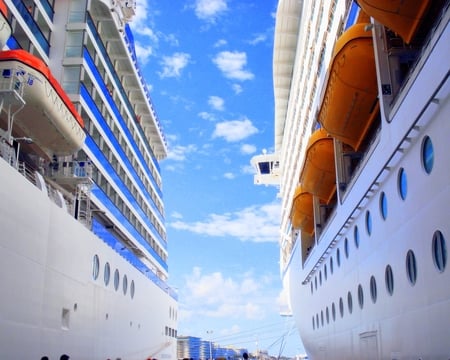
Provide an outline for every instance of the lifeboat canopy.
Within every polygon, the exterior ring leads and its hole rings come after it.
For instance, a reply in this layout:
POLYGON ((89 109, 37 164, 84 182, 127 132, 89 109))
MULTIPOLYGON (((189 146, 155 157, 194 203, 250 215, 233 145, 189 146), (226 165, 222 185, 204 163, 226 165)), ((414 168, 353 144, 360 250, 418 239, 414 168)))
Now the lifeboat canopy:
POLYGON ((296 229, 300 229, 310 235, 312 235, 314 231, 314 225, 313 202, 313 195, 303 190, 302 186, 298 186, 296 190, 294 195, 291 213, 291 220, 292 226, 296 229))
POLYGON ((329 204, 336 190, 336 175, 335 168, 334 147, 333 138, 328 135, 325 129, 322 128, 315 131, 311 136, 309 140, 304 164, 300 177, 300 182, 303 190, 312 194, 318 197, 327 204, 329 204))
POLYGON ((22 104, 21 108, 15 113, 11 131, 18 135, 30 138, 41 155, 50 159, 54 155, 71 155, 82 147, 85 139, 84 124, 74 105, 43 61, 31 54, 23 50, 0 51, 0 85, 3 92, 8 92, 12 95, 4 98, 19 100, 22 104))
POLYGON ((415 1, 393 0, 359 0, 358 3, 361 8, 370 16, 393 31, 400 35, 405 42, 409 44, 411 42, 419 27, 431 2, 430 0, 415 1))
POLYGON ((354 150, 358 150, 373 121, 378 114, 378 94, 372 35, 371 31, 367 31, 365 23, 358 23, 349 28, 337 41, 330 66, 328 79, 322 103, 319 111, 318 120, 323 127, 332 136, 353 147, 354 150))

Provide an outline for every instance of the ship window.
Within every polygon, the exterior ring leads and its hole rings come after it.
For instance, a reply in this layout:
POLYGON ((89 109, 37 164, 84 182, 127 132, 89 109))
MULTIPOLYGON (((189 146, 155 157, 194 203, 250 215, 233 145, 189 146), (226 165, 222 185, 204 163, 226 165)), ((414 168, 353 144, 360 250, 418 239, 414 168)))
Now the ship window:
POLYGON ((323 311, 321 311, 321 325, 323 328, 324 324, 324 318, 323 311))
POLYGON ((366 228, 368 235, 371 235, 372 229, 372 219, 370 211, 367 211, 366 214, 366 219, 365 217, 366 223, 366 228))
POLYGON ((349 256, 349 249, 348 240, 349 239, 345 238, 344 245, 344 249, 346 258, 350 257, 349 256))
POLYGON ((114 275, 114 287, 116 291, 117 291, 119 287, 120 277, 119 271, 120 270, 116 269, 114 275))
POLYGON ((269 165, 272 163, 268 162, 261 162, 258 164, 259 168, 261 174, 270 174, 270 170, 271 166, 269 165))
POLYGON ((107 262, 106 261, 104 268, 104 280, 105 286, 108 286, 110 279, 110 264, 107 262))
POLYGON ((446 266, 447 253, 446 252, 446 244, 445 239, 443 235, 440 231, 436 231, 433 236, 432 245, 433 258, 436 268, 441 272, 443 272, 446 266))
POLYGON ((390 265, 387 265, 386 268, 385 272, 385 276, 386 288, 389 295, 392 295, 394 290, 394 282, 393 273, 392 269, 390 265))
POLYGON ((339 268, 341 264, 340 257, 340 250, 338 247, 336 254, 336 258, 338 266, 339 268))
POLYGON ((422 146, 422 163, 425 170, 427 174, 430 174, 432 170, 434 162, 434 150, 433 145, 431 139, 427 136, 426 136, 423 141, 422 146))
POLYGON ((387 218, 387 198, 384 192, 381 192, 380 199, 380 209, 381 215, 384 220, 387 218))
POLYGON ((361 309, 363 309, 364 303, 364 296, 363 289, 361 285, 359 285, 358 288, 358 302, 361 309))
POLYGON ((317 290, 317 275, 315 278, 315 290, 317 290))
POLYGON ((354 231, 354 240, 356 248, 360 247, 359 246, 359 231, 357 226, 355 226, 354 231))
POLYGON ((324 264, 324 277, 326 281, 327 279, 327 275, 328 277, 327 270, 327 266, 328 265, 324 264))
POLYGON ((413 251, 409 250, 407 253, 406 262, 406 267, 408 280, 410 281, 411 285, 415 285, 417 278, 417 268, 415 256, 413 251))
POLYGON ((316 325, 318 329, 319 327, 319 317, 317 312, 316 317, 316 325))
POLYGON ((370 282, 370 288, 371 298, 373 303, 376 303, 377 297, 377 289, 376 280, 373 275, 372 277, 371 275, 370 282))
POLYGON ((134 280, 132 280, 130 286, 130 295, 132 299, 134 298, 135 290, 135 285, 134 280))
POLYGON ((99 274, 99 258, 97 254, 93 257, 93 271, 92 275, 94 280, 96 280, 98 278, 99 274))
POLYGON ((334 263, 333 265, 333 257, 330 256, 330 260, 329 264, 330 268, 330 273, 333 274, 333 269, 334 271, 333 267, 334 263))
POLYGON ((336 319, 336 314, 335 305, 333 301, 332 306, 332 318, 334 322, 336 319))
POLYGON ((128 282, 127 277, 125 274, 123 277, 122 288, 123 286, 123 294, 126 295, 128 287, 128 282))
POLYGON ((339 309, 341 318, 342 318, 344 314, 344 309, 343 300, 341 297, 339 300, 339 309))
POLYGON ((350 291, 349 291, 347 296, 348 308, 350 314, 352 313, 353 307, 352 296, 350 291))
POLYGON ((311 281, 310 285, 311 283, 311 294, 313 294, 313 284, 311 281))
POLYGON ((398 187, 401 198, 404 200, 406 199, 407 191, 407 178, 405 170, 402 167, 399 171, 398 176, 398 187))
POLYGON ((315 319, 313 315, 312 317, 312 325, 314 331, 315 329, 315 319))
POLYGON ((319 271, 319 285, 322 285, 322 271, 319 271))
POLYGON ((326 307, 326 321, 328 325, 329 323, 329 319, 330 321, 329 314, 329 309, 330 308, 326 307))

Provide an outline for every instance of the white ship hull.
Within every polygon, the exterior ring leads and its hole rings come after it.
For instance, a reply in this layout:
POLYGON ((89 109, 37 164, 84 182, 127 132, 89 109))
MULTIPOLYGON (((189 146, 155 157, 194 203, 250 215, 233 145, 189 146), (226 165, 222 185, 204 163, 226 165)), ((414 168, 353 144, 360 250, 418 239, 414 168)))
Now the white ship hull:
POLYGON ((38 359, 45 355, 54 360, 64 353, 75 359, 105 359, 109 358, 138 359, 154 358, 165 359, 176 359, 175 339, 163 335, 170 310, 175 308, 175 300, 165 291, 152 282, 66 212, 50 201, 46 195, 0 158, 1 185, 0 190, 0 225, 1 229, 0 256, 0 270, 3 288, 0 307, 0 359, 38 359), (105 261, 111 264, 111 281, 106 287, 103 278, 105 261), (97 254, 100 261, 99 278, 93 280, 93 257, 97 254), (118 291, 113 290, 113 273, 116 268, 120 271, 120 285, 118 291), (128 280, 128 289, 125 295, 122 288, 124 274, 128 280), (130 286, 132 279, 135 285, 134 298, 130 297, 130 286))
POLYGON ((284 277, 284 282, 289 290, 291 307, 305 347, 311 359, 446 359, 450 357, 450 273, 448 267, 441 271, 436 264, 433 236, 439 230, 447 243, 450 238, 450 224, 448 220, 448 205, 450 201, 450 172, 448 164, 450 129, 450 96, 449 63, 441 60, 450 58, 450 29, 448 23, 427 59, 417 67, 404 98, 400 101, 388 122, 384 122, 354 180, 344 201, 338 204, 322 232, 318 243, 303 262, 300 234, 284 277), (425 135, 432 139, 434 151, 434 165, 430 174, 425 173, 421 159, 425 135), (413 285, 408 277, 407 253, 412 250, 415 255, 415 273, 417 278, 413 285), (407 172, 407 195, 403 201, 399 193, 399 172, 402 167, 407 172), (387 218, 383 219, 380 207, 380 197, 383 192, 387 197, 387 218), (389 264, 392 270, 393 282, 388 284, 386 268, 389 264), (367 229, 367 211, 371 214, 371 234, 367 229), (359 232, 358 247, 354 239, 356 226, 359 232), (345 240, 348 239, 348 258, 345 249, 345 240), (360 301, 359 285, 362 290, 362 301, 360 301), (340 267, 337 258, 340 251, 340 267))

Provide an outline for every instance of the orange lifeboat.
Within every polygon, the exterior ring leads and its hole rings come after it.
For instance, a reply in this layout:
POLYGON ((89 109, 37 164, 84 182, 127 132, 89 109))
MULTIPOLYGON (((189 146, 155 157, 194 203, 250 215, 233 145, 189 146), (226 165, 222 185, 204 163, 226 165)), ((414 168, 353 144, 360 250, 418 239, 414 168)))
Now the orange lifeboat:
POLYGON ((303 190, 301 186, 298 186, 296 190, 294 195, 292 208, 291 213, 291 221, 293 228, 300 229, 310 235, 312 235, 314 231, 314 225, 313 202, 313 195, 303 190))
POLYGON ((416 1, 392 0, 359 0, 358 4, 365 12, 376 20, 401 36, 406 43, 410 43, 414 36, 421 22, 430 3, 430 0, 416 1))
POLYGON ((53 76, 43 61, 23 50, 0 51, 0 81, 2 88, 16 93, 22 97, 24 104, 14 117, 13 128, 20 136, 30 137, 41 152, 49 158, 53 155, 69 155, 81 148, 85 140, 84 123, 68 96, 53 76))
POLYGON ((3 0, 0 0, 0 49, 4 47, 11 34, 11 29, 10 25, 8 21, 8 9, 6 5, 3 0))
POLYGON ((333 138, 329 136, 324 129, 317 129, 311 136, 308 143, 308 147, 306 153, 305 162, 300 177, 300 181, 303 190, 317 196, 327 204, 331 201, 336 189, 336 178, 334 152, 333 138))
POLYGON ((371 32, 364 29, 367 24, 354 24, 337 41, 330 67, 328 81, 318 117, 318 121, 328 132, 332 136, 353 147, 354 150, 358 150, 371 124, 378 114, 377 97, 378 93, 372 36, 371 32))

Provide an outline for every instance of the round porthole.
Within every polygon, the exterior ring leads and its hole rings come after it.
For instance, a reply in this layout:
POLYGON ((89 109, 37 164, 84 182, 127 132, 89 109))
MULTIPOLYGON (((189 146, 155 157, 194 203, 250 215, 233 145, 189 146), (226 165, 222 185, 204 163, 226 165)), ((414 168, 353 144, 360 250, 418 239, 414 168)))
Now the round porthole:
POLYGON ((430 174, 432 170, 434 163, 434 148, 431 140, 429 136, 425 136, 423 141, 422 144, 422 149, 421 153, 422 159, 422 164, 424 169, 427 174, 430 174))
POLYGON ((122 284, 123 294, 126 295, 128 287, 128 282, 126 274, 125 276, 124 274, 122 284))
POLYGON ((366 230, 369 236, 371 235, 372 231, 372 219, 370 211, 367 211, 366 214, 366 230))
POLYGON ((94 280, 96 280, 98 278, 99 274, 99 266, 100 266, 99 262, 99 258, 97 254, 95 254, 93 258, 93 262, 92 275, 94 280))
POLYGON ((349 313, 351 314, 353 309, 353 304, 351 292, 349 291, 347 296, 348 308, 349 313))
POLYGON ((354 228, 354 239, 355 247, 358 248, 359 248, 359 242, 360 240, 358 227, 356 225, 354 228))
POLYGON ((442 231, 436 231, 433 236, 432 245, 432 250, 434 263, 439 272, 443 272, 445 270, 447 257, 446 244, 445 238, 441 232, 442 231))
POLYGON ((135 293, 135 285, 134 280, 132 280, 130 286, 130 295, 133 300, 135 293))
POLYGON ((385 277, 386 289, 389 295, 392 295, 394 290, 394 282, 393 273, 392 269, 390 265, 387 265, 385 271, 385 277))
POLYGON ((109 262, 106 262, 104 268, 104 280, 105 286, 108 286, 110 279, 110 266, 109 262))
POLYGON ((114 289, 117 291, 119 287, 120 280, 120 276, 119 271, 120 270, 116 269, 114 275, 114 289))
POLYGON ((387 216, 388 209, 387 208, 387 198, 384 192, 381 192, 380 197, 380 212, 383 219, 384 220, 386 220, 387 216))
POLYGON ((406 259, 406 263, 407 277, 411 285, 415 285, 417 278, 417 270, 416 259, 413 251, 409 250, 407 253, 406 259))
POLYGON ((358 288, 358 302, 361 309, 363 309, 364 303, 364 296, 363 289, 361 285, 359 285, 358 288))
POLYGON ((373 303, 376 303, 377 297, 377 287, 376 280, 374 276, 371 276, 370 281, 370 290, 371 298, 373 303))
POLYGON ((403 199, 401 200, 405 200, 407 195, 407 178, 405 170, 402 167, 399 171, 398 176, 398 188, 400 196, 403 199))

